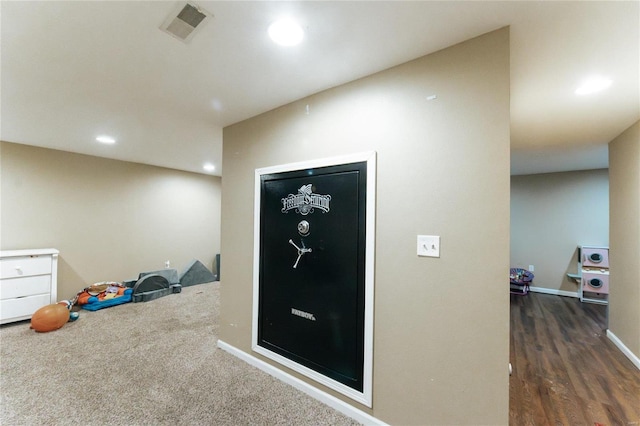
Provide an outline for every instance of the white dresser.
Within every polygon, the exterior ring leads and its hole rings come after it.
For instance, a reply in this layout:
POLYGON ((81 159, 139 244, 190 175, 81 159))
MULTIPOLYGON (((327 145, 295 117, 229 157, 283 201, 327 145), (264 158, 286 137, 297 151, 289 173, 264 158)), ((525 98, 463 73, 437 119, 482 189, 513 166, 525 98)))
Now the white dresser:
POLYGON ((57 264, 59 251, 55 249, 34 249, 32 250, 22 250, 0 251, 0 324, 21 320, 30 319, 33 313, 41 307, 50 304, 57 303, 57 264))

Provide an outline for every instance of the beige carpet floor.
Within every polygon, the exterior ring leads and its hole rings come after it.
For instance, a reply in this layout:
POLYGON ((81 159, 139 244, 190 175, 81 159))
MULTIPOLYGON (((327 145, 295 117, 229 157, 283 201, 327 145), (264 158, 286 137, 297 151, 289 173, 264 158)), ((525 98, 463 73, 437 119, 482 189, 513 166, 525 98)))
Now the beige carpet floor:
POLYGON ((354 425, 358 423, 216 347, 219 316, 219 282, 186 287, 181 293, 142 303, 130 303, 93 312, 80 310, 80 319, 50 333, 37 333, 29 328, 29 321, 3 325, 0 330, 0 422, 3 426, 16 425, 354 425))

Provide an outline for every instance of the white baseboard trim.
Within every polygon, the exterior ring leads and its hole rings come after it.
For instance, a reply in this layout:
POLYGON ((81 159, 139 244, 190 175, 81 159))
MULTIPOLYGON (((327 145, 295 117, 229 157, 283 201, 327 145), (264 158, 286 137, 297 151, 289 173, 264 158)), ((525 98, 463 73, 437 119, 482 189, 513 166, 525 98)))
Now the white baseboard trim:
POLYGON ((219 339, 217 345, 221 349, 226 351, 253 366, 307 394, 313 398, 325 404, 351 418, 365 425, 388 426, 386 423, 351 405, 325 392, 320 390, 301 380, 237 348, 219 339))
POLYGON ((636 367, 640 370, 640 358, 633 353, 614 333, 607 329, 606 334, 607 336, 636 367))
POLYGON ((579 296, 578 292, 567 291, 563 290, 545 288, 541 287, 535 287, 531 286, 530 289, 531 293, 532 292, 555 295, 570 297, 579 298, 579 296))

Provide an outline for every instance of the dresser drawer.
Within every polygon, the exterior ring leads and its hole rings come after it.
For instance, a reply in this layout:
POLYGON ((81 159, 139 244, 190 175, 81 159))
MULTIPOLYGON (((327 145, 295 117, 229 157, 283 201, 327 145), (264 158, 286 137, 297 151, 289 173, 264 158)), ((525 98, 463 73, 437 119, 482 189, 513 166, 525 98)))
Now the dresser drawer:
POLYGON ((52 261, 51 256, 27 256, 23 257, 17 257, 0 259, 0 279, 23 277, 38 275, 51 274, 52 272, 52 261))
POLYGON ((50 294, 44 294, 42 295, 38 295, 19 298, 14 299, 0 300, 0 322, 2 323, 24 319, 29 319, 35 311, 42 307, 50 304, 50 294))
POLYGON ((0 300, 3 300, 41 294, 49 294, 51 291, 51 275, 39 275, 29 277, 5 279, 0 280, 0 300))

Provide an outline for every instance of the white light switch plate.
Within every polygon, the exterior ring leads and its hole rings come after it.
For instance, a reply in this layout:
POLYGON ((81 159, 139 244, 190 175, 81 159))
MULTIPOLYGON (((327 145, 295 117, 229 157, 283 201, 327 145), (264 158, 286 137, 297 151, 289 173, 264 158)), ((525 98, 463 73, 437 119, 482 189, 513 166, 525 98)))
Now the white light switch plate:
POLYGON ((440 236, 418 235, 417 238, 417 256, 436 257, 440 258, 440 236))

